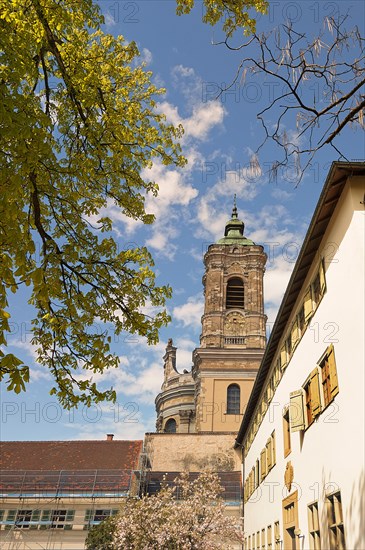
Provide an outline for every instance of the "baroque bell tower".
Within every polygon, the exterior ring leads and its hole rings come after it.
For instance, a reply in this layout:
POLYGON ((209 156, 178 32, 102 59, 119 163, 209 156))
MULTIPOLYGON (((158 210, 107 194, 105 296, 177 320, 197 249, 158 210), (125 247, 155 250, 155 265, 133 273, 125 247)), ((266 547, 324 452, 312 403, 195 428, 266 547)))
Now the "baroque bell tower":
POLYGON ((196 432, 211 432, 236 431, 239 427, 266 345, 266 317, 264 313, 263 292, 263 277, 267 258, 262 246, 256 244, 244 235, 244 224, 238 217, 235 197, 231 219, 226 223, 224 235, 216 244, 210 245, 204 257, 205 271, 203 278, 205 300, 200 347, 193 351, 193 376, 195 383, 195 398, 196 432))

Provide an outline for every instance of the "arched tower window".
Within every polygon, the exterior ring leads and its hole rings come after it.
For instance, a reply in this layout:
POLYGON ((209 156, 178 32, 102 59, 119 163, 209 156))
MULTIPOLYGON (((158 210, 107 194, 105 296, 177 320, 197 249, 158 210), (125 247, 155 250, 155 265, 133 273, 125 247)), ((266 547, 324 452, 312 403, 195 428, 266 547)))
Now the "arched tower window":
POLYGON ((235 277, 228 280, 227 286, 226 299, 226 309, 244 309, 244 285, 242 279, 238 278, 239 277, 235 277))
POLYGON ((164 429, 165 432, 168 433, 176 433, 176 421, 173 419, 169 419, 166 423, 164 429))
POLYGON ((232 384, 228 386, 227 391, 227 414, 240 414, 240 389, 239 385, 235 384, 232 384))

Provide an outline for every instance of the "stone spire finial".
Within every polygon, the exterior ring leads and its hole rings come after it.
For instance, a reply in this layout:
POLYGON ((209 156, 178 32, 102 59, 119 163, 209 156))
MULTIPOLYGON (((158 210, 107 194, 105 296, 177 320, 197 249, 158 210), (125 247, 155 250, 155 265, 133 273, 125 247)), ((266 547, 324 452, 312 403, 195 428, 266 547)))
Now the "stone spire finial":
POLYGON ((244 236, 244 223, 238 217, 237 202, 237 198, 235 193, 232 212, 231 219, 227 221, 225 228, 224 237, 218 240, 217 244, 225 244, 230 245, 234 244, 241 245, 254 245, 254 242, 244 236))
POLYGON ((234 194, 234 203, 232 213, 232 219, 238 219, 238 215, 236 199, 236 194, 234 194))

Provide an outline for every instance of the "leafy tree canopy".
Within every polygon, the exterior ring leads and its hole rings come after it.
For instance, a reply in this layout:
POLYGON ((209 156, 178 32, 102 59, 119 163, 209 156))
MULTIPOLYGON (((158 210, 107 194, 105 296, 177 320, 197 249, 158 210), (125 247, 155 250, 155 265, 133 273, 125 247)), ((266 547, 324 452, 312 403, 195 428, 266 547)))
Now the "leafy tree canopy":
MULTIPOLYGON (((204 12, 203 21, 208 24, 215 25, 223 19, 223 29, 227 35, 231 35, 236 30, 240 28, 244 29, 245 34, 250 34, 254 32, 256 27, 256 22, 254 18, 250 16, 250 10, 259 13, 266 14, 268 7, 268 2, 264 0, 203 0, 204 12)), ((190 13, 195 4, 195 0, 177 0, 177 11, 178 15, 190 13)))
POLYGON ((112 550, 115 548, 113 544, 114 533, 115 529, 115 516, 107 518, 99 524, 92 527, 88 533, 85 543, 86 550, 112 550))
POLYGON ((139 52, 134 42, 128 43, 121 37, 116 38, 101 31, 102 16, 92 0, 0 0, 0 162, 1 184, 0 207, 0 339, 0 379, 5 377, 10 391, 21 392, 29 379, 29 369, 20 358, 6 352, 7 338, 10 330, 9 293, 15 293, 24 286, 28 287, 30 303, 37 311, 32 322, 33 342, 37 347, 38 362, 50 369, 55 381, 52 391, 66 407, 115 397, 113 390, 99 391, 90 375, 118 365, 118 359, 110 350, 110 335, 97 328, 111 322, 117 335, 123 330, 145 336, 150 344, 158 341, 158 329, 169 320, 163 305, 172 292, 168 286, 156 287, 152 259, 146 247, 119 250, 111 234, 112 221, 98 212, 104 207, 115 203, 124 215, 148 224, 153 222, 153 217, 145 212, 144 201, 147 193, 158 194, 156 182, 143 179, 140 173, 154 162, 183 166, 184 162, 177 141, 183 130, 165 124, 163 115, 156 110, 156 102, 163 91, 151 84, 151 75, 138 60, 139 52), (149 317, 143 312, 146 304, 160 308, 155 316, 149 317))

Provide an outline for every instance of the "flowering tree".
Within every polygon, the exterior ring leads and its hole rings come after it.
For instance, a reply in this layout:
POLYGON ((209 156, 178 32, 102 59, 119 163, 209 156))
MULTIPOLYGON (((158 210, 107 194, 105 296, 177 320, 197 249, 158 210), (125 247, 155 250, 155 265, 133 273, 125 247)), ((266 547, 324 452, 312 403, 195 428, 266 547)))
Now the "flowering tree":
POLYGON ((222 490, 217 474, 209 472, 204 472, 195 480, 190 482, 188 474, 181 474, 175 481, 176 485, 170 487, 165 483, 159 493, 153 496, 145 496, 139 500, 131 499, 127 500, 116 518, 113 548, 120 550, 201 550, 226 549, 231 548, 232 543, 243 543, 242 533, 237 525, 237 519, 224 515, 224 502, 221 496, 222 490))

